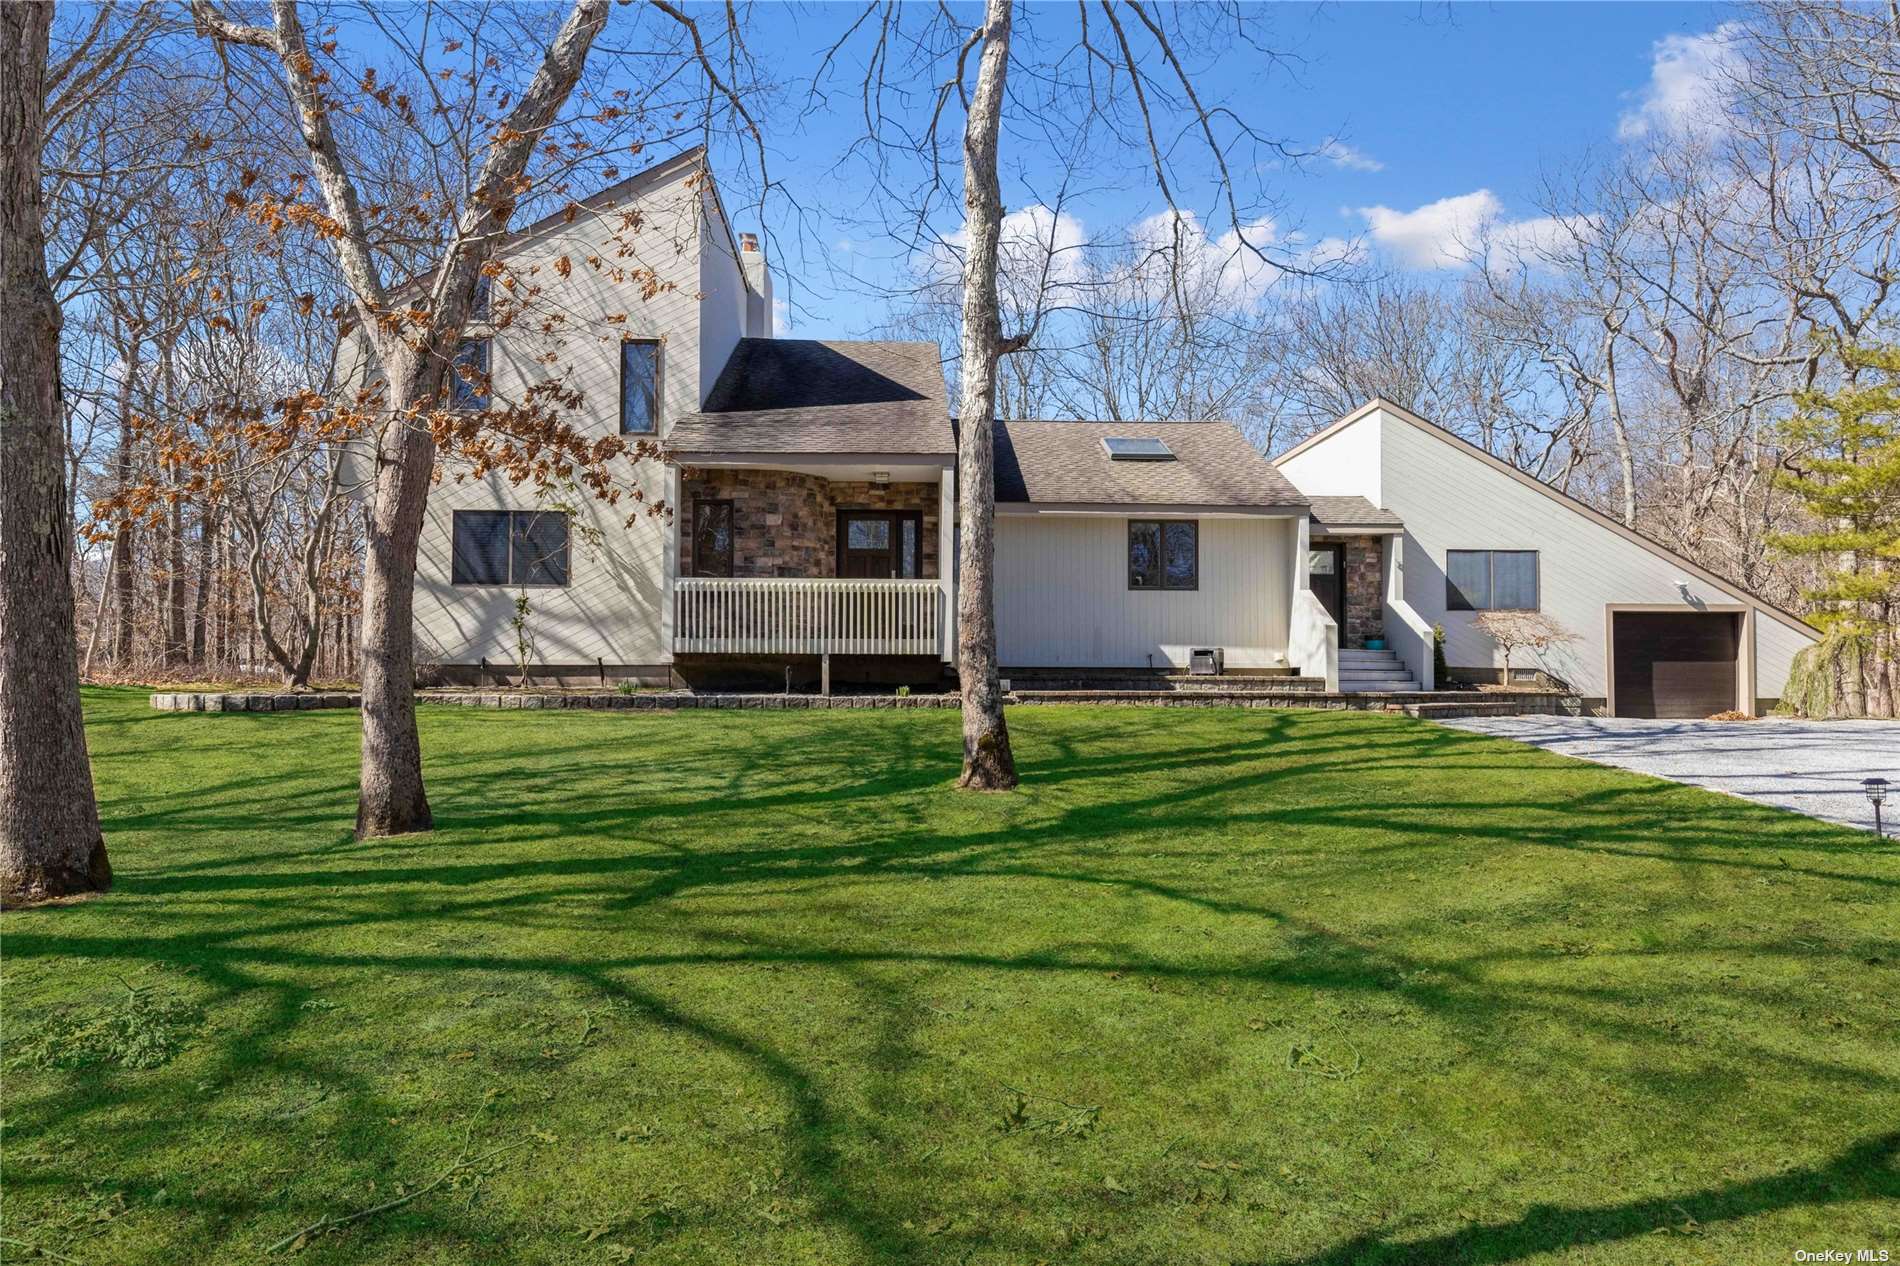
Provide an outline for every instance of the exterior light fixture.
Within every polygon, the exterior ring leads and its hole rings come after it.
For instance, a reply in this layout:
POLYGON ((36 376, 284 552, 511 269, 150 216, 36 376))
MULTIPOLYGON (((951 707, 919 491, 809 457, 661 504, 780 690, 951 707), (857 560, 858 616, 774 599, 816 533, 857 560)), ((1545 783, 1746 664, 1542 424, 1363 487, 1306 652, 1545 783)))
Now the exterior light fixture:
POLYGON ((1884 829, 1882 819, 1882 808, 1889 784, 1888 780, 1878 777, 1863 779, 1861 784, 1868 800, 1873 807, 1877 837, 1884 837, 1884 829))

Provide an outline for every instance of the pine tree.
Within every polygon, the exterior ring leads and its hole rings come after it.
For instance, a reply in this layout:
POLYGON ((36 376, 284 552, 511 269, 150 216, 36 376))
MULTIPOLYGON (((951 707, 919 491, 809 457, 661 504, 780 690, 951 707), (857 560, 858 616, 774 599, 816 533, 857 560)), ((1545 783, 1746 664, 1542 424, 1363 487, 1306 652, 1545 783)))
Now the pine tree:
POLYGON ((1896 655, 1900 650, 1900 400, 1900 344, 1848 345, 1842 347, 1842 383, 1830 391, 1813 389, 1797 393, 1795 414, 1783 424, 1783 439, 1794 454, 1777 482, 1801 500, 1818 526, 1810 532, 1776 534, 1771 543, 1786 553, 1825 558, 1821 583, 1806 593, 1817 609, 1811 620, 1827 634, 1801 667, 1802 673, 1838 679, 1841 687, 1827 710, 1857 715, 1893 716, 1896 712, 1896 655))

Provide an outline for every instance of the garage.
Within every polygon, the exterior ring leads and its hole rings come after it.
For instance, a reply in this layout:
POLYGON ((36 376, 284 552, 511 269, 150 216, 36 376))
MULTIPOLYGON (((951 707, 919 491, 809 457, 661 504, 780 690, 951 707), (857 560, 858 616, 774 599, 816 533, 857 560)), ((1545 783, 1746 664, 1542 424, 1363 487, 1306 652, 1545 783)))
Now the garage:
POLYGON ((1615 611, 1611 613, 1613 709, 1616 716, 1644 718, 1703 718, 1737 707, 1742 618, 1739 613, 1700 613, 1615 611))

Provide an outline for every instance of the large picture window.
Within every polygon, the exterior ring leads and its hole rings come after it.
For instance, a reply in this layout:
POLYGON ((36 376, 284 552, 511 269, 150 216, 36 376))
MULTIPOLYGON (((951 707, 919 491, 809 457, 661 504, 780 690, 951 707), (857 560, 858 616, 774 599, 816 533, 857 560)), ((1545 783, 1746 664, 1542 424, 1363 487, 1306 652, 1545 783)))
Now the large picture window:
POLYGON ((1193 520, 1130 520, 1128 527, 1128 585, 1129 589, 1198 590, 1198 522, 1193 520))
POLYGON ((1515 610, 1534 611, 1539 609, 1539 568, 1537 551, 1448 550, 1446 557, 1446 605, 1448 610, 1515 610))
POLYGON ((694 504, 692 573, 698 577, 732 577, 734 573, 733 502, 729 500, 699 500, 694 504))
POLYGON ((458 410, 477 411, 486 409, 489 402, 490 340, 486 338, 464 340, 459 345, 450 370, 450 406, 458 410))
POLYGON ((652 434, 658 431, 658 404, 660 361, 660 343, 656 340, 629 340, 621 342, 620 384, 620 430, 622 434, 652 434))
POLYGON ((457 511, 453 512, 452 539, 452 584, 462 585, 566 586, 569 582, 569 515, 560 511, 457 511))

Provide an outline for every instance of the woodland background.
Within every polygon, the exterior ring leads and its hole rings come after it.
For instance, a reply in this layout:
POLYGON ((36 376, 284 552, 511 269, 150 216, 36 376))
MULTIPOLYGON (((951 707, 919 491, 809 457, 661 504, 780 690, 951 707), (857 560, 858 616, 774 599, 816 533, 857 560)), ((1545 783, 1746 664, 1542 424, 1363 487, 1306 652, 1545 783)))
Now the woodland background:
MULTIPOLYGON (((1472 264, 1446 282, 1381 271, 1356 242, 1273 249, 1213 233, 1180 210, 1074 241, 1055 215, 1018 212, 1003 225, 1003 325, 1027 336, 1002 362, 998 412, 1009 418, 1232 418, 1271 455, 1377 394, 1406 406, 1789 610, 1841 625, 1859 640, 1842 706, 1891 716, 1900 484, 1891 398, 1900 204, 1900 19, 1891 8, 1806 1, 1743 10, 1725 26, 1724 88, 1707 119, 1566 161, 1546 174, 1536 220, 1476 228, 1457 248, 1472 264), (1845 478, 1873 488, 1845 509, 1822 494, 1845 478)), ((282 425, 285 412, 317 418, 333 394, 350 304, 323 234, 289 222, 303 160, 279 93, 192 30, 189 14, 158 7, 60 7, 53 60, 114 71, 69 78, 49 102, 47 263, 65 318, 62 347, 81 673, 93 679, 354 677, 364 511, 343 478, 340 431, 282 425)), ((390 9, 355 16, 382 31, 374 54, 326 42, 332 75, 368 112, 351 140, 389 208, 426 203, 437 157, 426 128, 374 127, 374 116, 428 101, 430 63, 402 52, 431 40, 390 9)), ((961 293, 954 232, 921 236, 913 284, 866 291, 874 315, 861 333, 935 339, 955 387, 961 293)), ((669 129, 664 85, 641 87, 628 119, 596 126, 637 132, 653 158, 746 124, 732 112, 700 111, 669 129)), ((731 95, 754 102, 796 99, 808 86, 734 56, 731 95)), ((381 248, 429 260, 440 226, 389 216, 381 248)), ((761 159, 718 172, 730 206, 775 196, 761 159)), ((483 20, 535 29, 553 19, 504 8, 483 20)), ((611 63, 596 54, 595 94, 611 99, 611 63)), ((569 163, 569 184, 602 176, 594 158, 569 163)))

